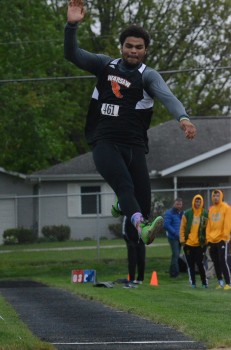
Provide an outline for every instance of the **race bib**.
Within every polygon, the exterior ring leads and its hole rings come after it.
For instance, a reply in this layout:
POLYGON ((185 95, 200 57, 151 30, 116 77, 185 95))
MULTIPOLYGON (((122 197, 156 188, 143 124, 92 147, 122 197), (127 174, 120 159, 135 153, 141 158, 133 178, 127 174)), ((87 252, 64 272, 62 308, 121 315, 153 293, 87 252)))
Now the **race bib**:
POLYGON ((104 115, 112 116, 117 117, 119 114, 119 105, 116 105, 103 103, 101 109, 101 113, 104 115))

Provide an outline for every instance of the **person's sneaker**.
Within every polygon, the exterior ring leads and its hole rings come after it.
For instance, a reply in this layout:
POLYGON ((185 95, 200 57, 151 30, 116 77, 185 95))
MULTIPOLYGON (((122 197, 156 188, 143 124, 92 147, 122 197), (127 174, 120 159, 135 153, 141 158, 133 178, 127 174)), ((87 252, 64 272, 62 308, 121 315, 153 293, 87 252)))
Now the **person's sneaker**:
POLYGON ((202 284, 202 288, 208 288, 208 284, 202 284))
POLYGON ((223 289, 224 287, 224 282, 221 278, 221 280, 218 280, 218 287, 217 285, 216 289, 223 289))
POLYGON ((141 285, 143 282, 139 280, 135 280, 131 282, 134 284, 141 285))
POLYGON ((119 205, 118 198, 113 206, 112 204, 111 212, 112 216, 116 218, 117 218, 123 215, 122 211, 120 210, 119 205))
POLYGON ((192 288, 196 288, 196 285, 194 284, 191 285, 192 288))
POLYGON ((132 282, 129 282, 125 284, 123 288, 128 289, 133 288, 137 288, 137 285, 132 282))
POLYGON ((141 223, 141 238, 146 245, 148 245, 152 243, 157 235, 162 231, 163 227, 163 218, 160 216, 158 216, 153 222, 149 224, 145 223, 141 223))
POLYGON ((226 284, 223 289, 226 290, 231 290, 231 285, 226 284))
POLYGON ((223 289, 224 287, 223 286, 219 284, 216 288, 217 289, 223 289))

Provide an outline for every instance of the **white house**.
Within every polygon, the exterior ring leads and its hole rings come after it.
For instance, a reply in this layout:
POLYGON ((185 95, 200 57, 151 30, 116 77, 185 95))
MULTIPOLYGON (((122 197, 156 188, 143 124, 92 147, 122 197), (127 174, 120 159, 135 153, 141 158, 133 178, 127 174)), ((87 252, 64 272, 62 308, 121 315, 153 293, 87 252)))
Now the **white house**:
MULTIPOLYGON (((164 123, 150 129, 148 133, 149 139, 149 152, 147 156, 147 160, 151 183, 153 191, 157 191, 163 195, 165 189, 171 190, 171 196, 183 196, 185 204, 190 206, 192 196, 199 192, 203 195, 208 206, 210 202, 210 188, 220 187, 224 188, 225 200, 231 203, 231 117, 196 117, 191 119, 197 127, 197 137, 190 141, 186 139, 177 122, 173 120, 164 123)), ((44 225, 56 225, 63 224, 71 226, 72 239, 82 239, 86 237, 109 236, 108 225, 119 221, 112 218, 110 212, 111 206, 114 201, 114 193, 97 172, 92 159, 92 154, 89 152, 65 162, 35 173, 26 178, 34 186, 34 191, 37 195, 34 200, 35 211, 34 216, 34 226, 37 225, 39 233, 44 225)))

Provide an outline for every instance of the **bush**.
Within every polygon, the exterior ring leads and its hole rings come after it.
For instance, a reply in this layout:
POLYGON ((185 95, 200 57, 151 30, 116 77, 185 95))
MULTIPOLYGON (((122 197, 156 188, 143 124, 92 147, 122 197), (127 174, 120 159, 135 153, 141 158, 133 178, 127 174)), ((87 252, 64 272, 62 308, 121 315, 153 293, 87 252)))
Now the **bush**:
POLYGON ((5 245, 20 244, 31 243, 35 242, 36 238, 33 233, 33 230, 31 229, 27 229, 22 227, 20 228, 16 228, 8 229, 4 231, 3 236, 4 243, 5 245))
POLYGON ((69 226, 62 225, 56 226, 57 225, 54 225, 50 226, 44 226, 42 229, 42 234, 50 241, 62 241, 69 240, 71 231, 69 226))
POLYGON ((109 224, 108 227, 111 234, 115 235, 116 238, 122 238, 123 236, 122 232, 122 228, 121 223, 119 224, 109 224))

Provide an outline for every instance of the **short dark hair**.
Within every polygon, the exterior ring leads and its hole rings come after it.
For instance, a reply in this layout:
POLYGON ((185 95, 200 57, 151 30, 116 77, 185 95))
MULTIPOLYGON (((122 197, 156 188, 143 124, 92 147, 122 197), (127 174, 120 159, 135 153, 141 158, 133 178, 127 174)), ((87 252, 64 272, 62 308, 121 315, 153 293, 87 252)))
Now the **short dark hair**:
POLYGON ((150 42, 150 36, 148 32, 142 27, 138 25, 130 25, 130 26, 123 30, 120 35, 119 39, 121 46, 123 45, 127 37, 130 37, 143 38, 145 44, 145 48, 147 48, 149 46, 150 42))
POLYGON ((183 202, 182 198, 180 197, 178 197, 174 199, 174 203, 179 202, 183 202))
POLYGON ((216 189, 212 192, 215 194, 221 194, 223 198, 222 198, 224 201, 224 194, 223 190, 220 190, 216 189))

